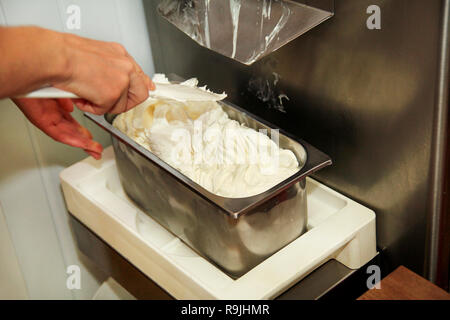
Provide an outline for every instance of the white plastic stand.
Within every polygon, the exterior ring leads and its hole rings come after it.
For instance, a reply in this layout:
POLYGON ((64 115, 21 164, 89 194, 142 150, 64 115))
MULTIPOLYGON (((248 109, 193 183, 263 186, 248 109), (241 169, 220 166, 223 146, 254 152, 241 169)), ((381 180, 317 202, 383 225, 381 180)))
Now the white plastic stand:
POLYGON ((373 211, 311 179, 307 178, 308 206, 308 231, 297 239, 236 280, 232 279, 212 264, 192 250, 175 236, 138 209, 127 197, 121 187, 117 172, 112 147, 105 150, 102 161, 88 158, 62 171, 60 177, 67 205, 70 212, 129 261, 174 297, 178 299, 268 299, 273 298, 307 275, 317 267, 331 259, 336 259, 348 267, 354 269, 360 268, 376 255, 375 215, 373 211))

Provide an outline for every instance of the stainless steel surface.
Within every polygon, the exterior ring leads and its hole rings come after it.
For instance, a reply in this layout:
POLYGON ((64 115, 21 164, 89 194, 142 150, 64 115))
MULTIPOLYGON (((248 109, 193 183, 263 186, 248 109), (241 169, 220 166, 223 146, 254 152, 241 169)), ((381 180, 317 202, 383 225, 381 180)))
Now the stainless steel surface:
POLYGON ((353 301, 359 297, 368 290, 367 284, 368 274, 368 267, 376 265, 381 267, 381 273, 380 278, 383 278, 387 275, 383 272, 381 256, 384 254, 381 252, 359 269, 350 269, 334 259, 328 261, 313 271, 306 277, 281 294, 275 299, 280 300, 331 300, 329 301, 344 300, 353 301))
POLYGON ((278 297, 277 300, 317 300, 321 298, 357 271, 347 268, 346 266, 335 260, 330 260, 319 267, 306 277, 278 297))
POLYGON ((327 153, 333 158, 335 165, 314 174, 314 178, 365 205, 377 212, 377 241, 380 248, 387 248, 385 257, 391 270, 401 263, 423 276, 427 271, 423 263, 427 257, 433 259, 426 250, 427 241, 433 235, 427 235, 427 224, 436 219, 431 204, 440 199, 436 189, 430 194, 434 183, 430 175, 437 164, 430 159, 443 132, 433 133, 437 124, 434 115, 440 107, 444 112, 448 106, 438 105, 437 88, 445 83, 438 78, 442 30, 447 28, 441 19, 446 1, 400 0, 393 1, 347 0, 336 1, 334 17, 250 66, 246 66, 201 47, 157 14, 157 1, 144 2, 148 22, 156 71, 179 74, 184 77, 197 76, 213 90, 225 90, 232 102, 292 133, 303 138, 327 153), (381 30, 369 30, 366 26, 367 8, 375 3, 381 10, 381 30))
MULTIPOLYGON (((170 166, 152 153, 129 138, 111 125, 113 117, 85 114, 112 134, 117 166, 123 187, 128 196, 147 213, 168 229, 229 274, 235 277, 240 276, 305 232, 307 224, 307 205, 305 177, 313 172, 331 164, 330 158, 305 142, 285 135, 280 130, 279 147, 293 151, 302 167, 297 173, 264 193, 246 198, 226 198, 211 193, 170 166)), ((255 129, 266 129, 269 134, 272 127, 259 121, 235 106, 220 102, 224 111, 233 119, 255 129)))
POLYGON ((254 0, 250 1, 234 0, 162 0, 158 8, 160 14, 199 44, 214 51, 246 64, 251 64, 281 47, 329 18, 333 15, 334 0, 308 0, 304 1, 276 0, 254 0))
POLYGON ((440 258, 439 253, 440 241, 446 238, 440 236, 441 221, 444 217, 442 198, 444 191, 444 183, 443 178, 445 174, 446 161, 448 161, 445 156, 446 152, 448 135, 449 75, 449 61, 450 57, 449 44, 450 38, 449 34, 450 4, 450 0, 444 2, 441 19, 442 23, 439 69, 437 76, 437 87, 436 94, 437 98, 436 107, 434 118, 434 126, 433 135, 435 142, 432 148, 432 170, 431 177, 432 185, 430 189, 430 196, 431 200, 427 248, 428 252, 426 263, 426 274, 429 280, 433 282, 437 281, 438 263, 440 258))

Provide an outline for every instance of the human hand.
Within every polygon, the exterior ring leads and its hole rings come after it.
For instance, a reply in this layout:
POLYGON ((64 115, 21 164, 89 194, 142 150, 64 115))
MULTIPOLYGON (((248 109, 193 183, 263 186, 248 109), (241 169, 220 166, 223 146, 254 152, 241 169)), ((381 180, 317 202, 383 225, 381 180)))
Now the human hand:
POLYGON ((80 37, 70 34, 62 34, 63 46, 66 57, 67 66, 63 76, 52 83, 53 86, 76 94, 83 99, 73 99, 76 106, 81 110, 96 114, 113 113, 121 113, 127 111, 148 98, 148 91, 155 88, 149 77, 143 72, 141 68, 122 46, 117 43, 98 41, 80 37))
MULTIPOLYGON (((71 100, 79 109, 96 114, 125 112, 148 98, 148 91, 154 89, 154 84, 122 46, 116 43, 98 41, 84 38, 71 34, 61 33, 36 27, 0 27, 0 51, 2 55, 0 62, 0 97, 17 97, 46 85, 50 85, 76 94, 80 99, 71 100)), ((101 152, 101 146, 93 141, 89 132, 78 124, 70 115, 74 105, 69 100, 35 99, 13 99, 31 122, 54 139, 70 145, 82 148, 99 159, 101 152)))
POLYGON ((57 141, 65 144, 83 149, 87 153, 96 159, 100 159, 103 148, 98 142, 93 141, 91 133, 85 128, 80 125, 70 114, 73 110, 73 102, 69 99, 14 99, 15 104, 17 105, 28 119, 32 123, 53 139, 57 141))

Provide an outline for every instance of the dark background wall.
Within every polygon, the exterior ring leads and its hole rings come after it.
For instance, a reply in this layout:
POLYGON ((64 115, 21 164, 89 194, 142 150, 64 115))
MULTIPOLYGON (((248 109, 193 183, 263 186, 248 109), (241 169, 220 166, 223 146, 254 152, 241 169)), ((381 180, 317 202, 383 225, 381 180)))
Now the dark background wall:
POLYGON ((390 269, 402 264, 421 274, 425 273, 427 234, 427 217, 429 216, 433 136, 433 116, 435 111, 442 1, 404 0, 336 0, 334 17, 249 67, 212 52, 198 45, 156 13, 157 1, 144 1, 150 32, 156 71, 177 74, 186 78, 194 76, 214 90, 227 92, 232 102, 302 138, 330 155, 334 161, 334 165, 317 173, 314 177, 322 182, 373 209, 377 215, 377 235, 379 248, 386 248, 386 261, 390 269), (382 11, 382 30, 370 30, 366 29, 367 7, 373 4, 380 6, 382 11), (288 96, 289 100, 283 99, 282 109, 277 98, 281 94, 288 96), (275 76, 281 78, 275 85, 275 76))

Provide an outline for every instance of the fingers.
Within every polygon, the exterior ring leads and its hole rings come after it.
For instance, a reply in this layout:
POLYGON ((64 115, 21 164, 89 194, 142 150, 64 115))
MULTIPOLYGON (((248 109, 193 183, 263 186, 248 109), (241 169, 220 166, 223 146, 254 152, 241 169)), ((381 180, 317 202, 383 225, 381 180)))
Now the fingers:
POLYGON ((124 112, 127 111, 128 95, 128 89, 124 91, 123 91, 119 99, 109 112, 110 113, 115 114, 119 114, 124 112))
POLYGON ((56 140, 65 144, 82 149, 96 159, 100 159, 103 148, 99 143, 92 140, 93 138, 92 134, 85 128, 78 123, 70 114, 67 110, 73 110, 73 105, 71 99, 58 99, 57 101, 60 108, 59 111, 63 120, 53 123, 55 124, 44 129, 47 134, 56 140), (71 108, 68 108, 69 104, 71 108))
POLYGON ((97 142, 92 140, 92 134, 85 128, 80 125, 74 120, 77 126, 77 134, 63 134, 58 136, 58 141, 71 146, 83 149, 86 153, 90 155, 97 160, 101 159, 103 149, 102 145, 97 142))
POLYGON ((102 153, 103 147, 97 142, 92 140, 92 136, 87 129, 84 128, 80 125, 74 120, 72 122, 68 122, 46 128, 45 132, 51 137, 57 141, 71 146, 83 149, 86 151, 88 151, 100 154, 102 153))
POLYGON ((132 75, 130 81, 130 86, 128 90, 128 97, 126 111, 127 111, 146 100, 149 96, 149 93, 148 84, 141 82, 138 75, 132 75))
POLYGON ((73 139, 68 139, 63 135, 59 136, 60 142, 61 142, 83 149, 87 152, 89 151, 93 153, 99 153, 101 158, 101 153, 103 149, 100 144, 92 140, 93 136, 89 130, 82 126, 70 115, 70 114, 66 113, 62 116, 67 120, 67 124, 68 130, 71 134, 73 139))
POLYGON ((99 143, 81 135, 73 135, 69 134, 62 132, 64 133, 59 133, 57 136, 57 141, 61 142, 65 144, 85 150, 86 152, 90 152, 101 155, 103 148, 99 143))
MULTIPOLYGON (((93 40, 75 36, 67 35, 68 39, 66 43, 69 47, 67 51, 70 55, 68 60, 71 61, 69 78, 51 85, 75 93, 83 99, 74 99, 73 103, 81 110, 99 115, 106 113, 121 113, 127 111, 148 98, 148 91, 156 89, 154 84, 123 46, 117 43, 105 42, 93 40)), ((70 113, 70 107, 67 101, 61 101, 61 106, 70 113)))
POLYGON ((101 153, 92 152, 92 151, 85 150, 86 153, 94 158, 94 159, 99 160, 101 159, 101 153))
POLYGON ((128 86, 123 89, 118 99, 109 99, 113 104, 109 107, 107 107, 111 102, 100 105, 95 104, 85 99, 73 99, 73 103, 81 110, 100 115, 106 113, 119 114, 127 111, 131 109, 148 98, 150 88, 154 88, 153 82, 143 73, 139 73, 132 71, 129 76, 128 86))
POLYGON ((127 89, 127 98, 126 105, 124 111, 121 107, 115 109, 113 113, 118 113, 127 111, 131 109, 148 98, 149 94, 148 92, 151 88, 153 84, 147 75, 143 71, 139 65, 136 62, 133 57, 129 55, 123 47, 119 46, 120 50, 125 50, 125 55, 131 62, 133 67, 129 75, 129 85, 127 89), (116 110, 123 110, 119 112, 116 110))
POLYGON ((73 103, 77 106, 77 108, 83 111, 98 115, 101 115, 105 113, 103 109, 99 106, 90 102, 90 101, 83 99, 72 99, 73 103))
POLYGON ((157 88, 156 87, 152 80, 141 70, 143 72, 139 75, 143 78, 143 80, 146 86, 147 91, 153 91, 157 88))
POLYGON ((144 73, 142 73, 141 77, 142 75, 143 79, 145 84, 148 91, 153 91, 157 88, 156 87, 152 80, 144 73))
POLYGON ((148 78, 150 82, 149 85, 149 89, 150 91, 154 91, 156 88, 156 87, 153 81, 147 76, 147 78, 148 78))
POLYGON ((93 139, 93 137, 90 131, 84 127, 80 125, 79 126, 79 130, 83 136, 87 137, 89 139, 93 139))
POLYGON ((156 88, 154 84, 148 76, 144 73, 142 69, 136 62, 132 56, 128 54, 128 51, 126 54, 127 56, 134 64, 136 72, 143 80, 146 85, 147 89, 148 90, 152 91, 156 88))
POLYGON ((71 99, 56 99, 58 102, 60 107, 64 110, 70 113, 73 112, 73 103, 71 99))
MULTIPOLYGON (((93 137, 90 131, 84 127, 79 124, 70 114, 64 112, 64 118, 75 126, 78 134, 73 135, 72 139, 68 139, 64 136, 59 137, 60 142, 76 147, 81 148, 89 155, 95 159, 100 161, 102 153, 103 148, 98 142, 92 141, 93 137)), ((71 101, 72 111, 73 109, 73 105, 71 101)), ((64 108, 64 106, 60 104, 61 107, 64 108)))
POLYGON ((147 99, 149 95, 148 90, 154 90, 155 88, 153 83, 148 76, 144 73, 142 69, 136 62, 133 57, 126 52, 126 56, 131 60, 134 66, 134 72, 130 74, 130 84, 128 90, 128 98, 126 110, 127 111, 131 109, 135 106, 147 99))
POLYGON ((28 119, 32 123, 41 130, 56 141, 64 143, 68 145, 83 149, 96 159, 100 159, 103 148, 98 142, 93 141, 92 135, 87 129, 83 127, 72 117, 70 113, 73 109, 73 105, 71 99, 14 99, 14 101, 28 119))

